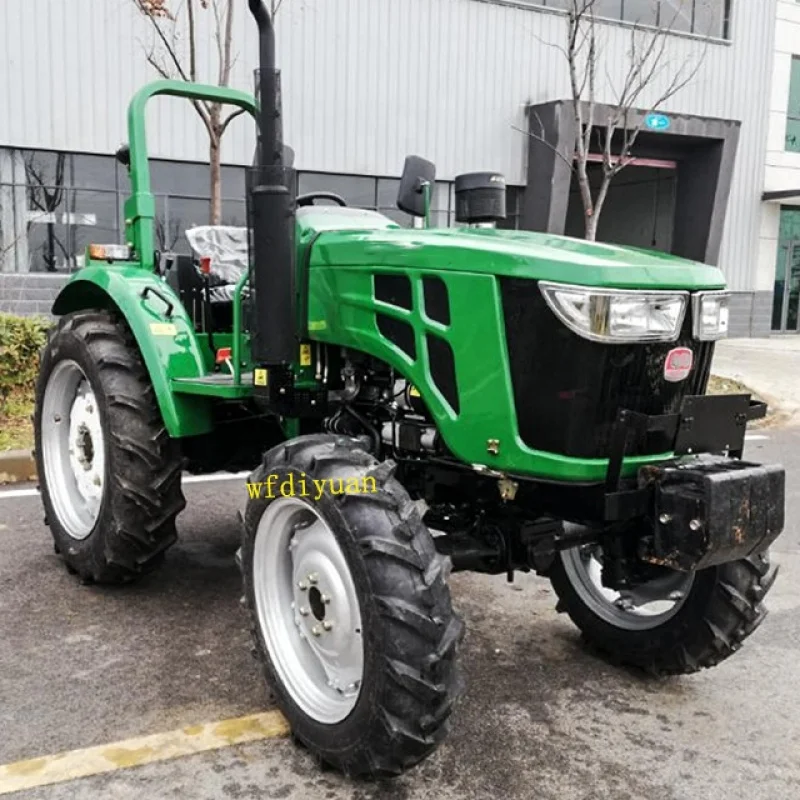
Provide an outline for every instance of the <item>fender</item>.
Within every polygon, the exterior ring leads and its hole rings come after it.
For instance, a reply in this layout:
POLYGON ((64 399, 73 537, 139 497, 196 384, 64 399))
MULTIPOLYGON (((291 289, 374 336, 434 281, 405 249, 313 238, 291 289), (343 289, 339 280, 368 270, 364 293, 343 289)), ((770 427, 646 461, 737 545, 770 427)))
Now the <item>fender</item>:
POLYGON ((124 318, 135 339, 156 394, 161 414, 169 435, 175 438, 202 434, 212 430, 211 404, 206 398, 177 394, 171 390, 170 379, 200 377, 206 373, 204 361, 191 321, 177 296, 168 284, 153 273, 132 264, 118 266, 104 264, 100 266, 88 266, 75 273, 56 298, 52 308, 54 316, 82 310, 100 308, 116 311, 124 318))

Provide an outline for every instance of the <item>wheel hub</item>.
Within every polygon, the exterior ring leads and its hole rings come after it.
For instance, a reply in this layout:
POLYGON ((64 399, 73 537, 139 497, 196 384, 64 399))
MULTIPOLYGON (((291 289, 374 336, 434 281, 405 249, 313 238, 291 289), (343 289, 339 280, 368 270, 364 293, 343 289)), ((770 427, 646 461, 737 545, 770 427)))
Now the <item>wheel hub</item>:
POLYGON ((362 664, 360 635, 361 631, 360 615, 349 570, 343 575, 342 568, 346 569, 338 542, 324 523, 318 519, 309 525, 297 525, 289 547, 294 567, 295 607, 299 612, 295 617, 295 624, 322 665, 328 686, 343 694, 357 693, 361 680, 362 664))
POLYGON ((363 675, 363 648, 360 607, 349 566, 335 535, 311 506, 296 498, 278 498, 268 506, 259 524, 253 553, 253 580, 258 618, 271 659, 281 679, 297 704, 318 721, 331 724, 343 720, 352 710, 359 696, 363 675))
POLYGON ((562 551, 560 556, 569 579, 581 599, 596 615, 616 627, 627 630, 649 630, 665 622, 678 613, 690 591, 694 580, 694 573, 683 573, 671 570, 658 577, 637 586, 617 591, 604 586, 602 582, 602 549, 596 545, 584 545, 562 551))
POLYGON ((99 515, 105 484, 105 443, 97 399, 81 367, 75 361, 65 360, 56 365, 45 388, 41 416, 41 442, 45 479, 50 498, 59 521, 70 536, 78 540, 85 539, 92 531, 99 515))
POLYGON ((102 434, 95 396, 85 379, 80 383, 69 413, 69 448, 70 465, 79 492, 91 508, 99 507, 99 501, 102 494, 104 465, 101 451, 95 443, 102 443, 102 434))

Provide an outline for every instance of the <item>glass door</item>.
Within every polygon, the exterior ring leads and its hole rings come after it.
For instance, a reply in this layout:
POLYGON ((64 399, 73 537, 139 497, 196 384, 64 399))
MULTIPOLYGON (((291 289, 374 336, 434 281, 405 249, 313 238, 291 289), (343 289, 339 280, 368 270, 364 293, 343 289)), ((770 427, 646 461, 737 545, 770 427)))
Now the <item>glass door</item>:
POLYGON ((782 255, 786 255, 782 270, 779 264, 773 320, 773 329, 782 332, 798 332, 800 325, 800 240, 789 240, 782 255))

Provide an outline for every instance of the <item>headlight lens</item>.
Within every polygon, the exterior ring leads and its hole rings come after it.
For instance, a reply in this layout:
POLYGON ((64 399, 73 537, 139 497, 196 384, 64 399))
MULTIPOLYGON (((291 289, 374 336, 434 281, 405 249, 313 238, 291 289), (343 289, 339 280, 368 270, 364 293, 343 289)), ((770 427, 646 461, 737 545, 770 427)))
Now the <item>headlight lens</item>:
POLYGON ((693 335, 700 340, 715 340, 727 337, 729 326, 730 293, 724 291, 699 293, 693 296, 693 335))
POLYGON ((688 292, 657 292, 614 290, 575 286, 541 281, 539 285, 546 302, 558 317, 573 331, 583 337, 595 341, 617 343, 651 341, 673 341, 678 338, 685 315, 688 301, 688 292))

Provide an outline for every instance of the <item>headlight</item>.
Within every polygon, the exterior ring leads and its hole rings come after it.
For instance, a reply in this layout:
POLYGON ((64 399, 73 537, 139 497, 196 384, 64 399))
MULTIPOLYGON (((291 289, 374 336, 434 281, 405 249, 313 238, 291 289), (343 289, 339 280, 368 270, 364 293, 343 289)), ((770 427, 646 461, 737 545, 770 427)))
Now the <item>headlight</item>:
POLYGON ((729 324, 730 293, 723 291, 699 293, 693 296, 693 335, 700 340, 715 340, 727 337, 729 324))
POLYGON ((540 281, 539 287, 547 303, 554 312, 572 331, 589 340, 616 343, 652 341, 673 341, 678 338, 685 315, 688 301, 688 292, 677 291, 665 292, 632 291, 583 287, 540 281))

